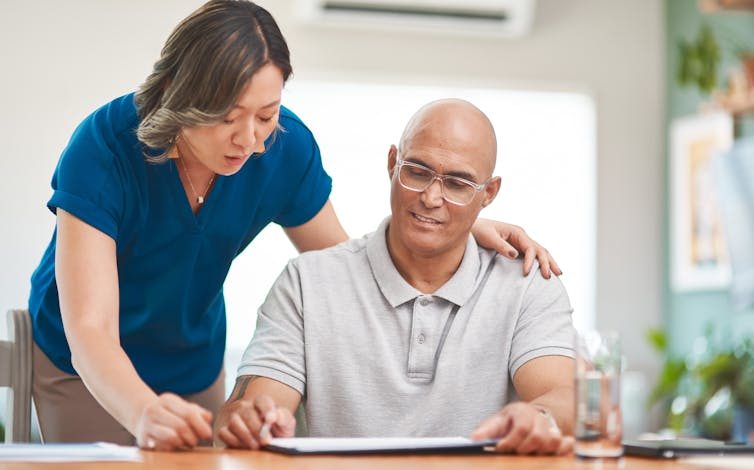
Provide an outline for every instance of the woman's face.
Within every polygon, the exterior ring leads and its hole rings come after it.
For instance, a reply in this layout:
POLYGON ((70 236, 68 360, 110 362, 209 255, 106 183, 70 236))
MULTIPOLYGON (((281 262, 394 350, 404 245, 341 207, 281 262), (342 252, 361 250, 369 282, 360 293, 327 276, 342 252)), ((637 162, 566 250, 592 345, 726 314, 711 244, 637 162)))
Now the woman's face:
POLYGON ((252 154, 264 151, 264 143, 276 127, 278 122, 281 97, 284 81, 281 71, 275 65, 267 64, 256 72, 244 89, 235 105, 220 123, 212 125, 184 128, 178 140, 178 145, 181 155, 193 164, 198 163, 215 173, 227 176, 238 172, 252 154))

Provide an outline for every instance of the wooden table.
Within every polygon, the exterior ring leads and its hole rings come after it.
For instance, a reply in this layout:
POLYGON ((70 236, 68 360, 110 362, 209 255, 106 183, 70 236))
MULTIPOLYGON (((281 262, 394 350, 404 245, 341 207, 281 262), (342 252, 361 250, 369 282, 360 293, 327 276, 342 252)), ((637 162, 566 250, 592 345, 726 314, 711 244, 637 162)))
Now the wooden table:
POLYGON ((289 456, 262 451, 225 451, 213 449, 202 449, 188 452, 154 452, 142 451, 143 462, 103 462, 60 464, 38 463, 0 463, 0 469, 23 470, 60 468, 65 469, 83 469, 128 470, 140 468, 148 468, 164 470, 211 469, 237 470, 248 469, 365 470, 393 470, 398 469, 421 470, 481 470, 485 469, 504 470, 510 469, 535 470, 703 470, 713 467, 703 467, 673 460, 661 460, 627 457, 617 460, 581 460, 574 457, 532 457, 501 455, 442 455, 418 456, 289 456))

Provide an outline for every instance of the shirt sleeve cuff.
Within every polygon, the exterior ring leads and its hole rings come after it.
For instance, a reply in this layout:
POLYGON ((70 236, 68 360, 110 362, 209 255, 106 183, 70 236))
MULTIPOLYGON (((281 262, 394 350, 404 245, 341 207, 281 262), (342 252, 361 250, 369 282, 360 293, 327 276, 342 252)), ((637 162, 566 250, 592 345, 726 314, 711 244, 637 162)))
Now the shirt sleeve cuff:
POLYGON ((269 378, 282 383, 292 388, 303 396, 305 391, 305 383, 301 380, 289 374, 279 370, 262 366, 241 366, 238 370, 238 376, 245 376, 249 375, 269 378))
POLYGON ((48 208, 54 213, 56 213, 56 208, 60 208, 114 239, 117 240, 118 231, 116 222, 105 210, 91 202, 80 197, 64 191, 56 190, 47 204, 48 208))
POLYGON ((527 352, 520 356, 512 362, 509 370, 510 372, 510 376, 513 377, 519 368, 529 361, 544 356, 563 356, 571 358, 576 357, 573 348, 567 347, 547 346, 549 347, 538 348, 527 352))

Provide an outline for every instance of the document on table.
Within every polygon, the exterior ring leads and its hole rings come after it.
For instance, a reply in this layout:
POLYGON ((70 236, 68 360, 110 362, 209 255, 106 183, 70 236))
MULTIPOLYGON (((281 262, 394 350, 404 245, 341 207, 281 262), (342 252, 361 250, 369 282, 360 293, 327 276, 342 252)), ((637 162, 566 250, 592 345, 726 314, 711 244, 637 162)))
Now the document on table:
POLYGON ((692 457, 680 459, 680 462, 706 468, 713 468, 723 470, 750 470, 754 468, 754 457, 748 456, 706 456, 704 457, 692 457))
POLYGON ((495 445, 496 440, 474 441, 470 439, 461 437, 433 437, 431 438, 278 438, 272 439, 270 444, 264 448, 268 450, 289 454, 364 454, 387 453, 461 453, 482 452, 487 448, 495 445))
POLYGON ((0 445, 0 461, 35 462, 79 462, 102 461, 141 461, 138 448, 122 446, 101 442, 86 444, 8 444, 0 445))

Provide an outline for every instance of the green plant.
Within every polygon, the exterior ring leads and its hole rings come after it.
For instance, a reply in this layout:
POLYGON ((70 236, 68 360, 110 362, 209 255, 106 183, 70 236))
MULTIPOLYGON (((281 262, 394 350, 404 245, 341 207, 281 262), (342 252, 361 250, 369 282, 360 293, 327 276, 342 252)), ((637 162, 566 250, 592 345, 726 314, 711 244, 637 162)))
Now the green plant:
POLYGON ((677 82, 683 86, 695 86, 704 93, 709 94, 716 88, 718 80, 717 70, 721 60, 721 49, 711 28, 707 25, 703 25, 695 40, 688 42, 684 40, 679 41, 679 63, 677 73, 677 82))
POLYGON ((732 416, 735 407, 754 409, 754 344, 748 339, 732 347, 721 347, 713 342, 713 328, 708 328, 702 343, 707 347, 688 358, 674 357, 668 350, 666 334, 660 330, 651 330, 648 334, 648 341, 664 358, 664 364, 656 385, 650 397, 650 404, 661 402, 667 407, 668 426, 678 433, 691 434, 701 434, 711 438, 728 439, 730 435, 732 416))

